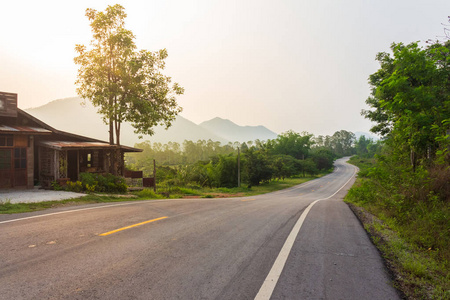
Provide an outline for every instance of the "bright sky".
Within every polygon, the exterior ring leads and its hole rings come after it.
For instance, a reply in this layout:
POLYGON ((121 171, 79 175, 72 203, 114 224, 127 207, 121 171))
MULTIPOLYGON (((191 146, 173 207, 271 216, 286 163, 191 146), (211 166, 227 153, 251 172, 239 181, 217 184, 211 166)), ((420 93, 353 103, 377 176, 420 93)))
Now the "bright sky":
POLYGON ((74 83, 78 67, 73 62, 75 44, 89 44, 91 37, 89 23, 85 15, 86 7, 100 10, 117 3, 123 5, 128 15, 126 25, 135 35, 138 48, 153 51, 166 48, 169 54, 166 64, 166 73, 187 90, 179 99, 183 116, 197 123, 216 117, 227 118, 240 125, 263 125, 278 133, 291 129, 298 132, 307 131, 314 134, 333 134, 336 130, 368 131, 371 125, 359 113, 366 108, 364 101, 369 95, 368 76, 379 68, 374 58, 377 52, 388 51, 391 42, 423 41, 445 35, 442 23, 448 24, 450 0, 199 0, 125 0, 29 1, 16 0, 0 2, 0 91, 18 93, 20 108, 36 107, 57 99, 76 96, 74 83))

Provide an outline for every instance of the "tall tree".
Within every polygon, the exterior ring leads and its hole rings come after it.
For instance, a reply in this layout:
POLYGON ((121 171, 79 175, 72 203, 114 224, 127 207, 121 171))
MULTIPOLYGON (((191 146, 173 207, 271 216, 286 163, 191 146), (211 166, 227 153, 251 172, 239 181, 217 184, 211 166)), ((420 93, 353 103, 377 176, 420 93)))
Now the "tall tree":
POLYGON ((332 137, 332 140, 331 145, 334 151, 338 156, 351 155, 353 154, 353 145, 355 141, 355 134, 351 132, 349 132, 345 130, 342 130, 335 132, 332 137))
POLYGON ((176 83, 171 86, 171 78, 161 73, 165 66, 164 60, 168 57, 165 49, 156 52, 152 52, 144 50, 138 51, 134 41, 135 37, 132 32, 124 27, 126 15, 124 8, 119 4, 112 6, 108 6, 104 12, 99 12, 93 9, 86 9, 86 15, 89 20, 93 35, 90 49, 83 45, 76 45, 75 49, 78 55, 74 60, 79 67, 76 84, 78 93, 82 98, 91 101, 94 106, 98 107, 105 123, 109 124, 109 140, 111 145, 115 144, 120 145, 120 134, 121 124, 126 121, 130 122, 138 134, 153 134, 152 127, 159 124, 169 127, 181 109, 176 102, 175 96, 181 94, 185 91, 176 83))
POLYGON ((448 143, 448 136, 446 132, 449 128, 450 122, 450 41, 443 44, 437 42, 424 48, 420 47, 417 42, 406 45, 400 43, 391 45, 392 55, 385 53, 379 53, 376 58, 380 63, 381 67, 377 72, 371 75, 369 81, 372 86, 372 95, 365 102, 374 109, 363 111, 363 115, 377 124, 370 130, 389 137, 389 141, 395 144, 396 148, 410 151, 412 167, 415 168, 417 161, 438 152, 438 150, 446 151, 448 143))
POLYGON ((304 132, 301 134, 292 131, 288 131, 281 134, 274 140, 269 143, 272 148, 272 153, 275 154, 289 155, 297 159, 305 159, 307 156, 313 142, 312 137, 314 135, 304 132))

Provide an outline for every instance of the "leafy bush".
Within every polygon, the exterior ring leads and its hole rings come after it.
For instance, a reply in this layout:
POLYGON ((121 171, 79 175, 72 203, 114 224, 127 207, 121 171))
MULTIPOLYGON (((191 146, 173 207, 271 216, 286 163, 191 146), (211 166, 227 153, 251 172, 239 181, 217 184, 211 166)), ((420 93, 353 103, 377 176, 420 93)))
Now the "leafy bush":
POLYGON ((273 170, 270 165, 267 156, 262 152, 258 150, 255 150, 251 148, 245 154, 246 164, 244 169, 246 173, 247 181, 249 187, 256 185, 256 186, 265 181, 269 181, 272 177, 273 173, 273 170))
POLYGON ((70 181, 68 181, 66 186, 66 190, 74 192, 80 192, 84 191, 84 189, 82 183, 79 181, 74 182, 70 181))
POLYGON ((119 193, 123 193, 127 191, 127 186, 125 183, 125 179, 122 177, 115 176, 111 174, 107 174, 103 175, 102 174, 86 173, 80 173, 80 181, 73 182, 69 181, 67 183, 66 190, 76 192, 83 192, 81 191, 90 192, 98 192, 119 193))
POLYGON ((55 180, 56 181, 52 181, 50 184, 53 190, 58 191, 62 190, 63 189, 59 183, 55 180))
POLYGON ((333 166, 334 159, 336 158, 332 151, 324 148, 320 149, 316 149, 311 153, 312 159, 314 162, 318 170, 325 171, 331 169, 333 166))
POLYGON ((156 194, 152 189, 146 189, 146 188, 142 190, 135 193, 137 196, 141 198, 156 199, 162 198, 161 195, 156 194))

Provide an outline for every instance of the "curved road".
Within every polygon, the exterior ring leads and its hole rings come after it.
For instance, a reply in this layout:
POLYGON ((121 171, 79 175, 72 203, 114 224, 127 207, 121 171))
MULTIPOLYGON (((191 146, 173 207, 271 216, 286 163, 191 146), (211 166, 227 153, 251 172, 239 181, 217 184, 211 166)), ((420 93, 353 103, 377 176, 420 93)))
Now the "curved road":
POLYGON ((144 201, 66 208, 16 215, 0 215, 0 299, 398 299, 378 252, 371 243, 358 221, 342 199, 354 180, 356 169, 342 159, 337 161, 335 171, 329 175, 283 191, 253 197, 221 199, 193 199, 144 201))

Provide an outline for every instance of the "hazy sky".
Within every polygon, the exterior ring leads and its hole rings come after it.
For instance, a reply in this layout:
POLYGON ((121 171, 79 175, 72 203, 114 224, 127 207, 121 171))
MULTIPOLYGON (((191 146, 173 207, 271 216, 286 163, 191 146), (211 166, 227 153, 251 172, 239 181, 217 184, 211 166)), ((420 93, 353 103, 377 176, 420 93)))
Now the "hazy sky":
POLYGON ((85 8, 105 9, 107 5, 122 4, 128 15, 126 25, 135 35, 138 48, 154 51, 165 47, 169 54, 166 64, 166 73, 187 90, 179 99, 183 116, 197 123, 216 117, 227 118, 240 125, 263 125, 278 133, 291 129, 298 132, 307 131, 316 134, 330 134, 341 129, 352 131, 368 131, 371 124, 359 114, 366 107, 364 102, 369 94, 368 77, 379 68, 374 59, 377 52, 388 51, 392 42, 422 41, 444 35, 442 23, 448 24, 447 17, 450 13, 450 0, 442 0, 221 0, 192 1, 188 0, 76 1, 0 1, 0 91, 18 93, 20 108, 36 107, 56 99, 76 96, 74 83, 78 67, 73 62, 75 44, 89 44, 91 37, 89 23, 85 15, 85 8))

